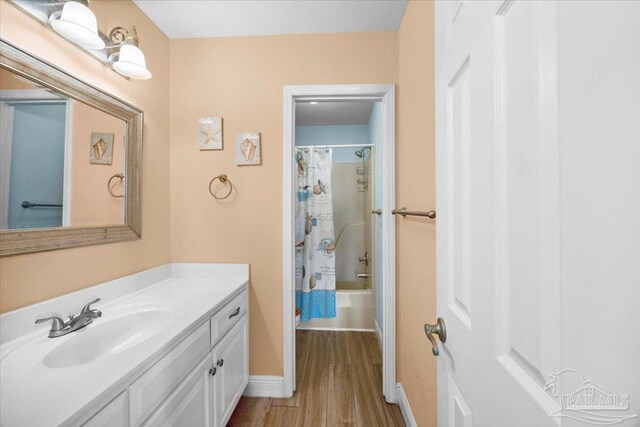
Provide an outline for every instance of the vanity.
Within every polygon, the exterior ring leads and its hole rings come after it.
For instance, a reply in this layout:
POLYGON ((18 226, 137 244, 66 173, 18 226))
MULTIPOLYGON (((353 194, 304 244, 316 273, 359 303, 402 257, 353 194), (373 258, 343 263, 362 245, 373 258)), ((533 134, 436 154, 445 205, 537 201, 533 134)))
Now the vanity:
POLYGON ((248 382, 249 364, 248 311, 248 264, 169 264, 0 315, 0 424, 4 426, 225 426, 248 382), (90 308, 101 311, 101 316, 83 328, 56 338, 49 338, 50 323, 34 324, 36 319, 52 316, 67 317, 78 313, 83 306, 97 298, 102 298, 90 308))
MULTIPOLYGON (((168 264, 0 315, 0 425, 13 427, 66 426, 225 426, 248 383, 249 355, 248 324, 248 290, 249 268, 247 264, 168 264)), ((0 257, 139 240, 143 238, 142 188, 144 111, 128 102, 87 83, 27 51, 11 41, 0 38, 0 257)), ((113 27, 107 45, 93 47, 89 53, 128 78, 149 78, 135 27, 113 27)), ((93 25, 92 39, 103 42, 97 31, 96 18, 85 2, 19 2, 15 6, 42 7, 45 26, 72 25, 83 34, 92 29, 69 21, 79 17, 93 25)), ((93 259, 103 276, 110 271, 97 254, 93 259)), ((132 81, 117 86, 137 91, 132 81)))

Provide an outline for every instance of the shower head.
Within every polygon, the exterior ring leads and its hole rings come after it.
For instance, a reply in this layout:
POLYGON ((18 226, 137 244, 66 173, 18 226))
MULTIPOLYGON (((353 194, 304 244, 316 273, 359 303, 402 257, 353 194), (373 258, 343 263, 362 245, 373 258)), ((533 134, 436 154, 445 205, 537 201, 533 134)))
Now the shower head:
POLYGON ((365 150, 370 150, 370 148, 368 147, 364 147, 360 150, 355 151, 355 155, 360 158, 364 158, 365 152, 365 150))

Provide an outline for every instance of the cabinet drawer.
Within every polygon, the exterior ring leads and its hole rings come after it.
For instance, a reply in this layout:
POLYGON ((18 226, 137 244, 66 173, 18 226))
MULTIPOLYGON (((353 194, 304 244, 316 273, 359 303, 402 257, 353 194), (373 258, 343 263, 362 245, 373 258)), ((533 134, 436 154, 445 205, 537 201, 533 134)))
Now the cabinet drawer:
POLYGON ((217 313, 211 318, 211 346, 214 346, 221 337, 235 324, 241 319, 248 309, 248 293, 245 289, 244 291, 227 304, 217 313))
POLYGON ((139 426, 160 403, 180 382, 209 349, 209 323, 207 321, 181 342, 147 371, 129 387, 130 415, 130 426, 139 426))
POLYGON ((126 391, 119 395, 87 421, 82 427, 126 427, 128 424, 128 414, 126 404, 126 391))

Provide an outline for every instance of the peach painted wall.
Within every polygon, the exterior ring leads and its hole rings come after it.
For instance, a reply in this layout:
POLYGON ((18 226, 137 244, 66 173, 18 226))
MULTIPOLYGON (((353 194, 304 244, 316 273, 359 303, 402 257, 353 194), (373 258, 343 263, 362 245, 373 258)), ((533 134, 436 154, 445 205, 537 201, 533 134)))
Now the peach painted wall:
POLYGON ((0 1, 0 36, 30 52, 66 70, 73 75, 144 110, 143 189, 143 239, 135 241, 0 258, 0 312, 8 311, 169 262, 169 114, 169 66, 170 46, 168 38, 130 1, 102 0, 92 3, 100 28, 104 32, 117 25, 128 27, 135 24, 141 39, 140 46, 146 54, 147 65, 153 73, 153 79, 146 81, 126 80, 114 72, 5 1, 0 1))
POLYGON ((17 75, 11 71, 0 67, 0 90, 6 90, 29 89, 35 89, 40 86, 37 86, 33 83, 29 82, 22 77, 17 75))
MULTIPOLYGON (((435 91, 434 62, 434 6, 432 1, 409 1, 399 32, 399 62, 397 166, 397 205, 420 210, 435 209, 435 91)), ((424 335, 422 325, 426 322, 434 323, 436 318, 435 222, 422 218, 408 217, 397 221, 397 375, 409 399, 414 415, 419 426, 437 426, 436 358, 431 355, 431 345, 424 335)))
MULTIPOLYGON (((433 2, 410 1, 399 33, 364 33, 179 40, 171 41, 171 61, 169 65, 169 41, 132 3, 121 1, 92 2, 102 29, 135 23, 154 78, 147 82, 127 81, 3 1, 0 5, 0 35, 83 79, 145 110, 143 196, 143 239, 139 241, 0 258, 0 311, 10 310, 171 261, 178 262, 250 262, 251 268, 251 374, 282 375, 282 338, 281 201, 282 85, 292 84, 398 83, 397 199, 400 204, 426 210, 435 204, 434 119, 433 2), (234 134, 246 131, 262 132, 262 166, 234 166, 234 134), (225 150, 201 152, 197 150, 197 119, 202 116, 223 116, 225 150), (228 173, 237 190, 226 202, 215 202, 206 190, 209 179, 220 173, 228 173), (172 80, 169 94, 169 66, 172 80)), ((436 426, 436 379, 435 358, 430 357, 430 347, 420 328, 425 321, 435 319, 435 226, 425 220, 408 218, 398 221, 398 380, 402 382, 420 426, 436 426)))
MULTIPOLYGON (((112 175, 125 172, 125 150, 124 137, 126 130, 126 122, 104 112, 79 102, 75 102, 73 109, 73 128, 71 174, 72 185, 71 198, 71 226, 97 225, 104 224, 122 224, 124 220, 124 198, 116 198, 110 195, 107 189, 107 183, 112 175), (114 134, 113 147, 113 157, 111 165, 94 164, 89 163, 89 156, 91 137, 92 132, 109 133, 114 134)), ((122 194, 123 187, 120 180, 116 178, 112 182, 112 191, 116 194, 122 194)))
POLYGON ((283 85, 301 84, 398 83, 398 33, 375 33, 336 34, 171 40, 171 257, 173 262, 249 262, 251 266, 250 308, 251 374, 282 375, 283 358, 282 329, 282 158, 283 85), (235 134, 249 131, 262 132, 262 165, 236 167, 234 152, 235 134), (203 116, 223 116, 224 151, 201 151, 197 149, 197 119, 203 116), (227 201, 218 202, 209 195, 208 182, 219 173, 226 173, 237 189, 227 201))

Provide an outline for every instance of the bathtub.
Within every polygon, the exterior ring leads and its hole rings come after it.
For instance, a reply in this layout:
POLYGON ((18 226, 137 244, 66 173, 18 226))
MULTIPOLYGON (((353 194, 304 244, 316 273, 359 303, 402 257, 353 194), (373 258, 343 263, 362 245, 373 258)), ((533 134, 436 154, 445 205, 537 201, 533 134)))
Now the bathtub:
POLYGON ((371 289, 365 289, 361 290, 336 290, 336 305, 337 317, 330 319, 312 319, 306 322, 301 322, 296 329, 315 330, 341 330, 364 331, 375 331, 375 307, 374 296, 371 289))

